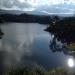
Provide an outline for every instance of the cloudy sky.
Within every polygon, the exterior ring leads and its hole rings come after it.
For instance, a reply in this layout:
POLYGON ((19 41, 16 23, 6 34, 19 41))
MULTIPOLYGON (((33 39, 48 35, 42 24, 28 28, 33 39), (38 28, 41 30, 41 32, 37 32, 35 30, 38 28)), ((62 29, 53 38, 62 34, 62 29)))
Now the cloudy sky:
POLYGON ((7 9, 12 10, 16 10, 29 11, 39 11, 43 13, 49 14, 56 13, 63 14, 61 13, 70 14, 74 14, 75 10, 74 7, 75 9, 75 0, 0 0, 0 7, 1 9, 5 9, 9 10, 7 9))

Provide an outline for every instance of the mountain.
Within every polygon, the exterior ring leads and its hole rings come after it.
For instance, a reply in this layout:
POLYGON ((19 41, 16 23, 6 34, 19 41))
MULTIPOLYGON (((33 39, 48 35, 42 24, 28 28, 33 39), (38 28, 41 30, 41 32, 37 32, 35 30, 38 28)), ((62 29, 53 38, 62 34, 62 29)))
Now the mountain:
POLYGON ((46 16, 42 15, 44 16, 38 15, 33 15, 24 13, 20 14, 9 14, 5 13, 7 14, 0 14, 0 23, 5 22, 20 22, 24 23, 22 22, 27 23, 36 23, 45 24, 49 24, 51 19, 51 17, 50 16, 46 16))
POLYGON ((24 11, 14 10, 6 10, 0 9, 0 14, 17 14, 15 15, 19 14, 17 15, 24 13, 24 11))
POLYGON ((28 11, 14 10, 6 10, 0 9, 0 14, 12 14, 16 15, 14 14, 19 15, 25 13, 33 15, 43 15, 41 16, 46 15, 47 16, 56 15, 61 17, 66 16, 66 17, 70 16, 74 16, 74 11, 72 7, 68 7, 70 8, 69 10, 66 6, 65 8, 61 7, 61 5, 58 5, 58 6, 44 7, 44 6, 39 8, 39 9, 32 11, 28 11))
MULTIPOLYGON (((27 12, 26 10, 26 12, 17 10, 4 10, 0 9, 0 23, 5 22, 18 22, 31 23, 37 23, 46 24, 50 24, 52 17, 56 16, 57 15, 53 15, 51 14, 49 15, 40 11, 31 11, 27 12), (34 15, 34 13, 35 13, 35 14, 34 15)), ((58 17, 61 18, 63 17, 58 17)))

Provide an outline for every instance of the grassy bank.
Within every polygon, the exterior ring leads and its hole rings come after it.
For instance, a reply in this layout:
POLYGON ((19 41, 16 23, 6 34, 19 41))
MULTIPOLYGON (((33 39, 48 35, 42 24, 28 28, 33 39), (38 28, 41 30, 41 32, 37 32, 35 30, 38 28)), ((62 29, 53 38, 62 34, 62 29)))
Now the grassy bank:
POLYGON ((70 71, 70 73, 65 69, 60 67, 56 68, 52 68, 47 70, 40 66, 35 66, 37 67, 29 67, 19 68, 13 69, 9 69, 2 74, 3 75, 75 75, 75 73, 71 73, 70 71))

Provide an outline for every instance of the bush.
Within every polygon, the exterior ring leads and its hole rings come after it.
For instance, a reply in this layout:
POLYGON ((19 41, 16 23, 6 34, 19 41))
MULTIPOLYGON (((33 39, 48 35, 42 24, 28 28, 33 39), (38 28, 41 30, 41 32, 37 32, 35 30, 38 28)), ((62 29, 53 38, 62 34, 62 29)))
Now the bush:
MULTIPOLYGON (((68 71, 63 68, 59 67, 57 68, 53 68, 52 70, 52 68, 48 70, 46 70, 42 67, 37 65, 38 66, 31 67, 27 67, 21 68, 11 69, 7 71, 4 73, 2 74, 5 75, 68 75, 68 71)), ((75 72, 74 74, 70 73, 70 75, 75 75, 75 72)))

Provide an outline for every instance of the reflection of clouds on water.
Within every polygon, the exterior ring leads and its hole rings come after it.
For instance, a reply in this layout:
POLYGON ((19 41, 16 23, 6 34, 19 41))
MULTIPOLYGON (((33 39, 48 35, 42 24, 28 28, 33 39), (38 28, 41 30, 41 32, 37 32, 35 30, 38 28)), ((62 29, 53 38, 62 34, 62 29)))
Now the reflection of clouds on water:
MULTIPOLYGON (((49 47, 49 44, 53 37, 47 32, 46 32, 43 30, 47 27, 46 26, 38 24, 28 24, 24 23, 26 24, 21 23, 23 24, 19 23, 5 23, 7 24, 3 24, 2 27, 1 26, 3 33, 4 31, 4 35, 3 37, 0 41, 0 68, 4 66, 4 67, 10 65, 8 66, 12 65, 14 68, 15 64, 17 66, 19 64, 23 67, 27 65, 28 66, 39 64, 45 67, 45 68, 56 67, 64 64, 66 57, 62 52, 60 53, 56 52, 58 53, 53 53, 49 47), (6 65, 3 65, 4 64, 6 65)), ((61 42, 58 42, 58 46, 60 43, 61 42)))
POLYGON ((0 40, 0 53, 1 51, 5 52, 4 59, 4 64, 8 65, 15 64, 18 62, 19 63, 20 62, 21 63, 22 59, 21 61, 21 57, 23 57, 23 55, 26 56, 30 56, 31 54, 31 46, 33 42, 34 32, 34 27, 33 29, 32 25, 26 24, 28 25, 23 24, 19 24, 15 23, 16 24, 12 23, 8 23, 10 24, 4 24, 4 26, 2 26, 2 29, 5 34, 2 40, 0 40))

